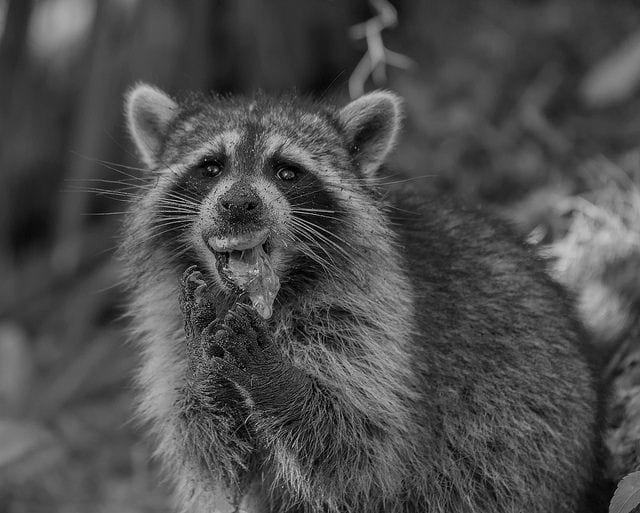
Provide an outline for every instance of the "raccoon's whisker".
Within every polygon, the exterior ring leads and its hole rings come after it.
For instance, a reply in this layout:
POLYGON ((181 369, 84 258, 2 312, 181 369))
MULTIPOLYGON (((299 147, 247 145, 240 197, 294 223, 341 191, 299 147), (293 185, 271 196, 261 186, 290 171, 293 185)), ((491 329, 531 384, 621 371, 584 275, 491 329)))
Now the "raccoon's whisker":
POLYGON ((168 219, 164 220, 154 223, 152 226, 153 229, 159 228, 171 225, 182 224, 189 224, 189 219, 171 218, 166 218, 168 219))
POLYGON ((181 194, 173 192, 167 194, 158 200, 160 201, 173 201, 186 202, 192 204, 199 204, 199 201, 195 198, 181 194))
POLYGON ((158 202, 158 206, 165 208, 172 209, 178 209, 180 210, 194 212, 194 213, 199 211, 199 205, 195 204, 191 204, 184 201, 180 202, 173 200, 167 201, 158 202))
MULTIPOLYGON (((129 205, 133 203, 133 199, 131 198, 112 196, 110 199, 117 202, 124 203, 129 205)), ((98 194, 96 195, 102 196, 106 196, 106 194, 98 194)))
MULTIPOLYGON (((147 170, 143 176, 137 176, 126 172, 119 168, 112 165, 108 165, 104 163, 98 161, 103 167, 121 175, 126 177, 131 180, 139 183, 142 185, 150 182, 151 178, 147 170)), ((128 169, 132 169, 136 170, 139 168, 133 168, 127 167, 128 169)))
POLYGON ((182 223, 187 223, 195 216, 181 215, 176 216, 175 214, 170 216, 164 216, 154 222, 151 226, 157 226, 171 222, 182 223))
MULTIPOLYGON (((127 180, 114 180, 102 178, 67 178, 63 181, 74 183, 104 183, 111 184, 119 186, 126 186, 122 189, 136 189, 134 190, 145 189, 149 186, 133 183, 127 180)), ((116 191, 120 190, 120 188, 117 188, 116 191)))
MULTIPOLYGON (((112 165, 107 164, 98 160, 97 162, 103 167, 112 171, 120 174, 132 180, 142 183, 148 182, 149 180, 148 176, 142 177, 136 176, 125 172, 121 169, 112 165)), ((130 168, 133 169, 139 169, 137 168, 130 168)))
POLYGON ((97 158, 97 162, 106 166, 112 166, 117 169, 126 169, 136 171, 140 171, 146 174, 148 173, 148 169, 141 167, 131 166, 115 162, 98 159, 97 158))
MULTIPOLYGON (((154 237, 153 235, 143 239, 140 239, 130 244, 130 248, 133 249, 137 249, 142 247, 146 244, 153 242, 154 237)), ((180 245, 181 248, 184 243, 180 245)), ((161 235, 163 234, 158 234, 161 235)))
POLYGON ((340 212, 332 209, 325 209, 311 208, 299 207, 295 207, 296 210, 314 212, 329 213, 333 213, 340 212))
POLYGON ((323 187, 307 184, 303 185, 299 184, 295 184, 291 189, 292 199, 296 199, 302 197, 312 194, 325 191, 326 189, 323 187))
POLYGON ((177 247, 177 249, 173 255, 172 254, 173 258, 178 258, 188 253, 191 249, 190 244, 186 242, 177 247))
POLYGON ((307 225, 292 222, 292 224, 296 226, 300 229, 314 236, 309 238, 313 239, 319 239, 315 242, 323 242, 333 247, 337 250, 341 252, 345 256, 349 256, 347 252, 336 243, 312 227, 307 225))
POLYGON ((197 213, 193 212, 186 211, 172 210, 161 210, 156 212, 155 212, 159 218, 158 221, 164 221, 173 219, 178 220, 183 220, 183 221, 197 217, 197 213))
MULTIPOLYGON (((312 227, 308 225, 298 224, 292 221, 292 225, 296 226, 300 229, 314 236, 311 239, 313 240, 314 238, 318 240, 315 242, 323 242, 328 245, 335 249, 348 259, 352 256, 347 252, 334 241, 333 241, 312 227)), ((320 244, 318 245, 328 254, 325 248, 320 244)))
POLYGON ((303 237, 304 239, 297 238, 297 240, 305 244, 305 246, 313 251, 312 247, 309 243, 309 241, 315 243, 314 246, 321 250, 326 254, 328 259, 335 265, 334 255, 328 252, 326 248, 319 244, 317 240, 313 237, 318 234, 315 234, 310 230, 303 226, 297 225, 293 222, 290 228, 292 235, 297 235, 303 237))
POLYGON ((186 201, 194 203, 199 203, 199 201, 191 195, 185 189, 185 194, 183 194, 177 191, 172 191, 165 193, 165 197, 167 198, 171 198, 183 201, 183 200, 186 201))
POLYGON ((172 217, 184 217, 195 216, 199 213, 196 211, 178 207, 176 206, 166 206, 163 208, 154 209, 154 213, 163 218, 172 217))
POLYGON ((162 223, 173 221, 186 223, 193 222, 191 221, 197 217, 197 215, 193 213, 177 212, 157 212, 157 219, 153 221, 152 226, 156 226, 162 223))
POLYGON ((324 209, 302 208, 293 206, 291 211, 295 213, 299 213, 305 215, 313 215, 323 217, 330 219, 342 219, 334 216, 326 215, 327 214, 347 214, 347 211, 329 210, 324 209))
POLYGON ((436 174, 421 175, 408 177, 397 173, 393 174, 371 178, 354 176, 352 177, 341 179, 341 183, 343 182, 357 184, 361 183, 382 185, 404 183, 417 180, 436 177, 436 174), (397 180, 393 180, 396 178, 401 178, 397 180))
POLYGON ((191 207, 200 208, 200 203, 195 200, 195 199, 177 196, 170 196, 162 198, 157 203, 166 204, 170 204, 187 205, 191 207))
POLYGON ((406 183, 424 179, 437 177, 437 174, 432 174, 428 175, 423 175, 412 177, 405 178, 400 180, 386 181, 383 179, 379 181, 376 185, 386 186, 406 183))
POLYGON ((152 212, 157 214, 170 213, 192 215, 198 214, 198 210, 194 208, 190 208, 189 206, 180 204, 168 204, 166 205, 157 205, 149 210, 152 212))
POLYGON ((130 214, 130 212, 128 211, 117 211, 113 212, 84 212, 79 215, 86 216, 104 216, 119 215, 123 215, 130 214))
POLYGON ((172 204, 180 204, 180 205, 184 204, 195 207, 199 208, 200 204, 194 199, 190 198, 181 198, 178 196, 167 197, 162 199, 157 203, 172 204))
POLYGON ((320 265, 328 278, 332 280, 341 274, 339 269, 331 257, 331 256, 323 247, 319 248, 331 259, 331 263, 316 253, 311 247, 311 246, 296 235, 295 230, 291 234, 292 239, 296 242, 301 253, 303 254, 320 265))
POLYGON ((97 163, 101 164, 105 166, 113 166, 117 168, 127 169, 132 170, 141 171, 148 174, 148 170, 142 167, 129 166, 124 164, 88 156, 80 153, 76 151, 71 151, 72 154, 88 161, 97 163))
POLYGON ((194 214, 194 215, 199 213, 199 209, 194 206, 182 204, 174 203, 164 204, 158 205, 154 207, 154 211, 158 213, 173 213, 194 214))
POLYGON ((300 241, 298 246, 300 252, 307 257, 312 261, 316 262, 323 270, 326 276, 331 276, 334 269, 335 269, 335 265, 331 264, 325 259, 321 257, 314 252, 306 246, 303 246, 304 242, 300 241))
POLYGON ((145 239, 140 241, 142 243, 147 243, 154 242, 166 235, 172 233, 180 233, 180 226, 172 226, 161 230, 157 231, 151 234, 145 239))
POLYGON ((169 199, 165 199, 157 202, 158 206, 164 206, 172 208, 176 208, 187 209, 195 212, 199 210, 200 205, 194 202, 184 200, 169 199))
POLYGON ((146 242, 147 243, 151 241, 160 237, 161 236, 171 232, 175 232, 179 231, 180 227, 181 226, 175 226, 175 225, 166 229, 152 233, 150 236, 145 239, 141 240, 140 243, 146 242))
POLYGON ((320 230, 325 233, 329 236, 333 237, 337 242, 341 242, 350 248, 355 251, 356 249, 348 241, 327 229, 321 226, 299 217, 294 217, 296 220, 306 224, 308 226, 315 229, 320 230))
POLYGON ((125 197, 133 200, 139 196, 134 193, 126 191, 98 188, 100 187, 70 187, 65 190, 68 192, 80 192, 104 196, 121 197, 119 198, 125 197))
MULTIPOLYGON (((137 192, 135 193, 123 190, 118 190, 106 189, 95 187, 72 187, 67 190, 70 192, 83 192, 108 197, 114 200, 131 203, 139 200, 140 196, 137 192)), ((199 208, 199 204, 193 201, 188 201, 184 198, 174 200, 170 199, 162 199, 158 201, 158 206, 163 204, 181 207, 190 206, 195 211, 199 208)), ((140 189, 137 186, 136 189, 140 189)))
POLYGON ((317 188, 313 188, 315 189, 301 191, 301 193, 294 196, 293 195, 288 199, 292 202, 294 202, 323 191, 323 189, 317 188))
POLYGON ((341 218, 333 216, 329 216, 312 212, 302 212, 298 210, 293 209, 290 211, 294 214, 298 214, 306 216, 312 216, 324 219, 335 220, 341 221, 341 218))

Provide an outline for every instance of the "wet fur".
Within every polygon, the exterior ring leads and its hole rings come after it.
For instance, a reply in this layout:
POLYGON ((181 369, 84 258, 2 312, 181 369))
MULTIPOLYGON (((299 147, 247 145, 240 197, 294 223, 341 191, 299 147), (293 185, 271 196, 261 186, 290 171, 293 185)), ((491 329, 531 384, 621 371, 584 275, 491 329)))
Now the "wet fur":
MULTIPOLYGON (((176 502, 183 511, 232 511, 241 502, 247 511, 352 512, 588 512, 586 496, 594 481, 598 442, 598 400, 591 371, 581 348, 584 342, 567 297, 547 277, 539 260, 498 222, 480 213, 455 209, 417 191, 414 186, 386 190, 384 199, 350 164, 323 184, 350 214, 339 228, 350 244, 345 254, 334 252, 335 275, 321 273, 300 284, 293 275, 284 283, 268 330, 286 360, 312 380, 314 390, 295 407, 263 410, 239 394, 233 423, 194 397, 182 318, 178 304, 180 275, 193 255, 177 256, 148 240, 154 203, 171 184, 164 171, 208 140, 205 112, 216 110, 202 98, 182 106, 182 119, 173 121, 158 161, 157 181, 133 211, 123 252, 133 289, 131 311, 142 356, 138 381, 141 391, 140 411, 157 439, 158 455, 176 486, 176 502), (200 134, 179 147, 170 140, 191 131, 200 134), (355 173, 360 182, 340 181, 345 172, 355 173)), ((258 115, 287 135, 302 114, 317 122, 336 143, 316 158, 321 168, 336 160, 350 163, 349 128, 341 127, 335 109, 267 99, 258 115)), ((313 145, 314 132, 301 126, 296 140, 313 145)), ((249 115, 241 102, 229 116, 249 115)))

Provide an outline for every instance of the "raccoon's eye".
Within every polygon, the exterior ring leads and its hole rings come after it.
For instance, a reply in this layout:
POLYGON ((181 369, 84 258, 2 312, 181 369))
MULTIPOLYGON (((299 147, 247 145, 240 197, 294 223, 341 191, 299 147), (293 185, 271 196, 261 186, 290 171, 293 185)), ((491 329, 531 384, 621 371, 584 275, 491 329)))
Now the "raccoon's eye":
POLYGON ((212 158, 206 158, 198 165, 198 169, 200 174, 203 178, 213 178, 219 176, 222 172, 224 168, 224 164, 218 159, 212 158))
POLYGON ((277 178, 284 181, 290 181, 294 180, 298 178, 300 173, 300 169, 294 166, 287 164, 282 164, 277 167, 275 173, 277 178))

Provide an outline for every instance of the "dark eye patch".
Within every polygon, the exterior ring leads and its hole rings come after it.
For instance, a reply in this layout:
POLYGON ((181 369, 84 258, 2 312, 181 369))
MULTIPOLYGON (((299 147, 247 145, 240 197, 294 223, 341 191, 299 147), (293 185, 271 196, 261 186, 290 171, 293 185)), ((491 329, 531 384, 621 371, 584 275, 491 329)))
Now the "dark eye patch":
MULTIPOLYGON (((217 156, 215 157, 206 157, 177 177, 169 188, 158 201, 153 212, 153 235, 155 243, 164 247, 171 258, 189 254, 187 241, 189 228, 198 215, 199 208, 202 202, 218 181, 219 175, 211 177, 207 176, 206 167, 219 164, 225 162, 224 157, 217 156)), ((196 256, 190 255, 191 261, 196 256)))
POLYGON ((225 171, 226 163, 224 157, 215 156, 213 157, 205 157, 191 172, 203 179, 211 179, 218 178, 225 171))
POLYGON ((283 180, 276 177, 271 179, 288 201, 293 211, 293 215, 327 228, 335 227, 337 222, 341 216, 339 206, 337 201, 320 180, 311 173, 299 173, 296 180, 283 180))
MULTIPOLYGON (((344 246, 335 236, 343 237, 341 228, 344 223, 344 208, 341 208, 338 200, 312 172, 306 170, 294 181, 280 180, 272 171, 269 177, 289 203, 293 218, 291 226, 297 238, 311 247, 314 253, 324 260, 332 260, 328 255, 341 256, 335 246, 344 246)), ((281 295, 283 299, 295 296, 321 279, 324 272, 321 266, 317 261, 305 254, 299 253, 293 260, 282 283, 281 295)))

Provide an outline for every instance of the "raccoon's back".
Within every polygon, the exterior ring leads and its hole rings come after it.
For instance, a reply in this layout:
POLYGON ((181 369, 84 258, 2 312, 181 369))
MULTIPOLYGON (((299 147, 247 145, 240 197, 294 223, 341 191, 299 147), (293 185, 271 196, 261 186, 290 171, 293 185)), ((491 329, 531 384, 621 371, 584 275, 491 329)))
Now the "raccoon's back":
POLYGON ((420 437, 424 437, 425 461, 431 461, 424 473, 450 492, 452 502, 470 495, 490 509, 501 503, 505 511, 516 511, 525 504, 531 504, 529 511, 575 512, 581 508, 585 493, 593 484, 598 435, 598 403, 593 374, 585 354, 585 342, 567 296, 546 274, 542 261, 502 223, 484 212, 464 209, 404 188, 390 196, 396 208, 391 212, 400 238, 406 269, 413 285, 416 331, 413 362, 424 402, 415 415, 420 437))

